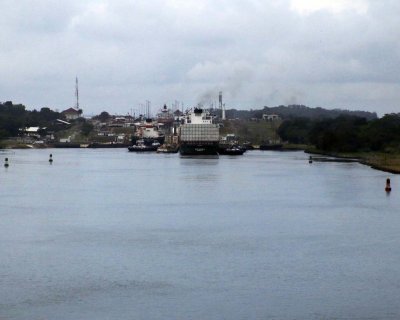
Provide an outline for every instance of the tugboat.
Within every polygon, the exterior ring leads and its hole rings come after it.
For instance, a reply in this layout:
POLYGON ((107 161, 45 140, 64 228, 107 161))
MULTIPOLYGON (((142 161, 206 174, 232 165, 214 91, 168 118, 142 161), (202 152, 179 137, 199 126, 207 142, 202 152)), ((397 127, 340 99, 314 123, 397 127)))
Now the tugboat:
POLYGON ((158 147, 159 149, 160 144, 158 141, 154 141, 150 143, 144 141, 146 140, 140 139, 142 140, 138 140, 135 145, 129 146, 128 149, 131 152, 142 152, 157 151, 158 147))
POLYGON ((219 133, 219 129, 218 125, 213 123, 213 118, 209 112, 199 107, 197 107, 187 113, 184 119, 184 123, 180 127, 180 156, 195 156, 199 155, 204 156, 218 156, 219 133))
POLYGON ((246 151, 249 150, 254 150, 254 147, 251 142, 247 141, 245 141, 242 145, 242 149, 243 147, 246 151))
POLYGON ((225 148, 220 147, 218 153, 221 155, 243 155, 243 153, 247 150, 237 145, 232 145, 225 148))
POLYGON ((177 153, 179 150, 179 146, 172 144, 164 144, 157 148, 157 153, 177 153))
POLYGON ((227 134, 226 136, 222 137, 221 141, 219 142, 219 146, 218 153, 221 155, 243 155, 243 154, 246 150, 246 148, 240 146, 237 137, 233 134, 227 134))

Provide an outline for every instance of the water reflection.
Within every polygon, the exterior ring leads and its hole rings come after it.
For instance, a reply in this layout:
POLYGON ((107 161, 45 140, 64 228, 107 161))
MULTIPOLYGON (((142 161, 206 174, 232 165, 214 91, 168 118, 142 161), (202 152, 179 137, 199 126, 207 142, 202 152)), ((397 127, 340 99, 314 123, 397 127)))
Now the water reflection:
POLYGON ((206 156, 180 156, 181 162, 184 165, 203 165, 201 164, 208 165, 213 165, 218 164, 219 156, 208 155, 210 156, 204 155, 206 156))

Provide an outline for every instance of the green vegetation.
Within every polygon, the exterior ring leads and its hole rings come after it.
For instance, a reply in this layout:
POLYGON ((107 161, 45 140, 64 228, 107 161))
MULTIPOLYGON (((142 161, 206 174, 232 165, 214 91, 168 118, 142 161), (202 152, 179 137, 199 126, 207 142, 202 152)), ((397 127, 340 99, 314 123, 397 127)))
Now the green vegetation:
POLYGON ((330 152, 366 152, 370 151, 392 153, 400 153, 400 114, 390 114, 378 119, 368 121, 364 118, 349 116, 340 116, 334 119, 312 120, 303 118, 288 120, 283 123, 278 130, 278 132, 281 138, 291 143, 304 143, 314 145, 318 150, 330 152))
POLYGON ((234 133, 240 140, 240 142, 249 141, 254 144, 258 145, 265 141, 270 140, 275 140, 277 137, 276 132, 276 128, 280 126, 280 121, 274 122, 260 121, 233 120, 235 121, 224 121, 223 126, 220 130, 220 134, 223 135, 234 133))
POLYGON ((108 121, 111 117, 111 116, 108 112, 104 111, 102 112, 98 115, 93 117, 94 120, 98 120, 102 122, 104 122, 108 121))
POLYGON ((25 106, 21 104, 15 105, 10 101, 4 103, 0 103, 0 140, 4 139, 8 137, 13 137, 18 136, 21 128, 37 126, 38 127, 45 127, 49 130, 56 130, 55 121, 57 119, 61 119, 63 118, 61 114, 53 111, 48 108, 43 108, 39 111, 36 110, 30 111, 25 110, 25 106))
POLYGON ((85 136, 87 136, 92 132, 94 128, 93 124, 90 123, 86 121, 84 122, 83 122, 80 129, 81 133, 85 136))
POLYGON ((312 128, 313 123, 310 119, 304 118, 295 118, 291 120, 284 121, 278 129, 278 133, 281 138, 285 141, 287 141, 293 144, 309 144, 310 142, 309 134, 312 128))
POLYGON ((83 118, 79 118, 79 119, 74 120, 72 124, 64 129, 60 130, 55 134, 57 139, 56 138, 57 142, 59 138, 70 138, 72 143, 86 143, 90 140, 89 138, 94 128, 92 124, 83 118))
POLYGON ((281 138, 291 143, 301 143, 311 145, 307 150, 311 152, 323 153, 343 157, 354 157, 359 158, 363 162, 377 168, 394 172, 400 172, 400 114, 388 114, 381 118, 368 121, 364 118, 349 116, 340 116, 334 119, 311 120, 303 118, 287 120, 279 127, 278 132, 281 138))
MULTIPOLYGON (((287 106, 282 105, 274 107, 268 107, 266 106, 261 109, 242 110, 230 109, 226 110, 226 118, 229 119, 245 120, 254 119, 262 119, 263 114, 275 114, 279 116, 283 119, 303 118, 312 119, 332 119, 342 115, 361 117, 370 120, 377 119, 377 114, 375 113, 363 111, 354 111, 338 109, 334 109, 332 110, 319 107, 315 108, 311 108, 303 105, 289 105, 287 106)), ((221 116, 221 110, 215 109, 211 111, 216 115, 221 116)))

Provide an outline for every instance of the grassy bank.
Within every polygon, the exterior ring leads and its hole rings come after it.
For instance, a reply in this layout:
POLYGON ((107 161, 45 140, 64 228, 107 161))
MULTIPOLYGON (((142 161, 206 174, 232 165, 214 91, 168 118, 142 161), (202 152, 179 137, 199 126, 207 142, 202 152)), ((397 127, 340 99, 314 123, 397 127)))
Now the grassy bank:
POLYGON ((361 162, 372 167, 372 168, 392 173, 400 174, 400 154, 373 153, 369 154, 367 154, 362 156, 362 160, 361 162))
POLYGON ((319 150, 314 147, 307 146, 309 147, 304 148, 305 152, 310 153, 336 157, 341 158, 345 158, 358 159, 360 163, 367 165, 375 169, 396 174, 400 174, 400 154, 398 153, 369 152, 354 152, 350 153, 336 152, 328 152, 319 150))
POLYGON ((310 146, 309 145, 301 144, 292 144, 288 143, 290 144, 283 144, 283 150, 286 151, 298 151, 303 150, 303 151, 307 150, 310 146))
POLYGON ((32 145, 30 145, 26 143, 14 140, 7 140, 9 139, 0 141, 0 149, 25 149, 32 148, 32 145))

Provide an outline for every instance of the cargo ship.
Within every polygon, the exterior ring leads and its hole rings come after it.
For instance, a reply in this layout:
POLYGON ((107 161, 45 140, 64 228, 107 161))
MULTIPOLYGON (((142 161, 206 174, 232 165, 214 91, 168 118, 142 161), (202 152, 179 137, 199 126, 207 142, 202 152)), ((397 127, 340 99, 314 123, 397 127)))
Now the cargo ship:
POLYGON ((183 120, 183 123, 180 127, 180 154, 183 156, 195 156, 197 155, 218 156, 219 138, 219 129, 218 125, 213 123, 213 119, 210 113, 207 110, 197 107, 187 113, 183 120))

